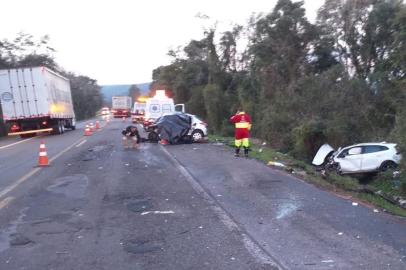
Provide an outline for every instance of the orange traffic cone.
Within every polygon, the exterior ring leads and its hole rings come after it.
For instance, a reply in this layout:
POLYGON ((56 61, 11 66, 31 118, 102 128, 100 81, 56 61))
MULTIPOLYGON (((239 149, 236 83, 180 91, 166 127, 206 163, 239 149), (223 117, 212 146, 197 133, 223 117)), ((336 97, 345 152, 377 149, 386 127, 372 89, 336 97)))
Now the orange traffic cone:
POLYGON ((99 121, 96 121, 96 126, 95 127, 96 129, 100 129, 100 125, 99 121))
POLYGON ((84 132, 84 136, 91 136, 92 134, 91 129, 90 131, 89 125, 86 125, 84 132))
POLYGON ((38 166, 43 167, 47 166, 49 165, 49 161, 47 155, 46 148, 44 142, 42 141, 40 145, 39 153, 38 166))

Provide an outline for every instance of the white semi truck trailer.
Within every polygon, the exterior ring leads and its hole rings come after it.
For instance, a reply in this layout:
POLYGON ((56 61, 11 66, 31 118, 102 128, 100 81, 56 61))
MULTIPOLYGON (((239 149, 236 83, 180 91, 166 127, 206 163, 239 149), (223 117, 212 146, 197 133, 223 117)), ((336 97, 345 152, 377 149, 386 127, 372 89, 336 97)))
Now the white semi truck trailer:
POLYGON ((0 70, 0 100, 3 113, 2 117, 8 130, 8 135, 19 135, 23 137, 33 136, 38 133, 47 132, 54 134, 63 134, 66 128, 75 130, 75 118, 69 80, 57 73, 45 67, 34 67, 30 68, 26 68, 6 69, 0 70))

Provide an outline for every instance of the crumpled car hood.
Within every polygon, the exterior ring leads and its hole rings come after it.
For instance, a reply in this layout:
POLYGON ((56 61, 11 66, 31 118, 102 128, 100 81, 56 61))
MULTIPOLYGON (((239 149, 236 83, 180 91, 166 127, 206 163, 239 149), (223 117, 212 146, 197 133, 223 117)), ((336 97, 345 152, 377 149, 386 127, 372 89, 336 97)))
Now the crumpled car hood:
POLYGON ((315 156, 312 162, 313 165, 319 166, 323 164, 327 156, 333 152, 335 152, 334 148, 332 148, 329 144, 325 144, 321 146, 315 156))

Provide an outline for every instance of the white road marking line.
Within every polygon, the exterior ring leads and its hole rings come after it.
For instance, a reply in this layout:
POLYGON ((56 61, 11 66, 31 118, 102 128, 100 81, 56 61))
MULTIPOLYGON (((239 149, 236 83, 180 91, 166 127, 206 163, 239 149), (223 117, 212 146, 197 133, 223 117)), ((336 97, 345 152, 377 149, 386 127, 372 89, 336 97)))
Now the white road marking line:
POLYGON ((77 143, 83 139, 81 138, 75 142, 65 149, 59 153, 55 156, 50 159, 50 163, 51 162, 55 160, 65 153, 71 149, 76 145, 79 144, 77 143))
POLYGON ((8 145, 2 146, 1 145, 0 149, 4 149, 18 144, 29 141, 33 139, 35 139, 33 138, 35 137, 19 141, 8 145))
POLYGON ((141 215, 146 215, 151 213, 154 214, 174 214, 174 211, 144 211, 146 212, 142 212, 141 215))
POLYGON ((158 145, 169 158, 175 166, 189 183, 196 192, 201 195, 204 199, 210 203, 212 209, 220 219, 227 228, 231 231, 238 231, 242 237, 242 241, 244 244, 248 252, 260 263, 266 264, 270 264, 278 269, 289 269, 285 266, 280 262, 279 262, 248 233, 244 229, 240 227, 230 214, 216 201, 215 197, 205 190, 198 180, 194 178, 190 172, 171 154, 167 151, 163 145, 158 145))
MULTIPOLYGON (((40 170, 43 168, 41 167, 37 167, 32 170, 25 175, 23 176, 11 185, 7 187, 0 192, 0 198, 4 197, 6 195, 35 174, 40 170)), ((49 162, 52 162, 71 149, 81 140, 83 139, 81 137, 80 139, 76 141, 68 147, 64 149, 64 150, 60 152, 55 156, 50 159, 49 162)))
POLYGON ((0 209, 4 208, 5 207, 12 201, 16 198, 13 197, 8 197, 6 198, 0 202, 0 209))
POLYGON ((39 171, 41 168, 39 167, 37 168, 36 168, 31 171, 16 181, 16 182, 2 190, 0 193, 0 198, 4 197, 6 194, 13 190, 17 187, 22 183, 39 171))
POLYGON ((78 147, 79 147, 84 144, 87 140, 86 139, 84 140, 75 146, 78 147))

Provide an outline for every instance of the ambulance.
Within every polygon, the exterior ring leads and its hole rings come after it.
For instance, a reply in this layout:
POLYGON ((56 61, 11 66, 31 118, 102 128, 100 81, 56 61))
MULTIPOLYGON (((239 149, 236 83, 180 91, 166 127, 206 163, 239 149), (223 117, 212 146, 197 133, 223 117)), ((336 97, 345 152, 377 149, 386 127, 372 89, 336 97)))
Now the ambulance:
POLYGON ((185 112, 185 104, 174 104, 174 100, 166 96, 165 90, 157 90, 155 96, 150 98, 146 100, 145 106, 145 110, 144 123, 153 123, 157 119, 162 116, 175 113, 176 112, 185 112))

